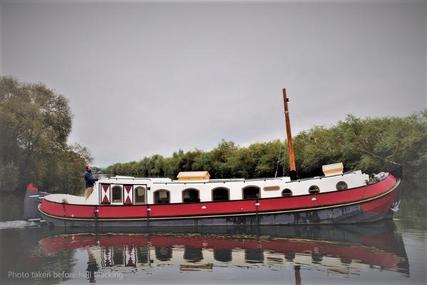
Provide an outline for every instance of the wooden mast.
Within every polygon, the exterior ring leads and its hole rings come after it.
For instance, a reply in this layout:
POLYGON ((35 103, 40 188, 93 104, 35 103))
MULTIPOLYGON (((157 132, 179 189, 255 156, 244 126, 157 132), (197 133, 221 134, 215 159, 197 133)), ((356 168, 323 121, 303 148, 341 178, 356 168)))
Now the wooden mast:
POLYGON ((294 266, 295 278, 295 285, 301 285, 301 275, 300 270, 301 266, 300 265, 296 265, 294 266))
POLYGON ((294 150, 292 138, 291 128, 289 114, 288 103, 289 99, 287 96, 286 90, 284 87, 283 92, 284 109, 285 119, 286 133, 287 137, 288 151, 290 175, 291 180, 296 180, 297 178, 295 159, 295 155, 294 150))

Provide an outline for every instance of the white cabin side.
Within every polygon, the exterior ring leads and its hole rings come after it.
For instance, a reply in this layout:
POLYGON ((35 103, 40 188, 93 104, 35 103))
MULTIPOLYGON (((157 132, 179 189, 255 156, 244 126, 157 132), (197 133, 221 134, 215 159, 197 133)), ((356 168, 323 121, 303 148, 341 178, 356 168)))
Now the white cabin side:
MULTIPOLYGON (((341 182, 341 187, 348 188, 354 188, 366 185, 369 178, 368 174, 363 174, 360 170, 343 174, 325 177, 325 176, 292 181, 287 177, 260 179, 221 179, 202 181, 182 181, 166 179, 148 178, 118 177, 114 177, 100 180, 95 186, 95 191, 88 199, 92 203, 98 203, 97 198, 102 184, 121 187, 124 185, 131 185, 135 189, 140 186, 146 188, 145 203, 150 204, 157 204, 156 197, 160 191, 166 190, 169 194, 169 199, 168 203, 183 203, 183 192, 189 190, 194 192, 198 192, 198 202, 210 202, 214 200, 213 196, 213 192, 220 189, 227 190, 228 194, 227 200, 239 200, 256 197, 250 195, 244 196, 251 187, 254 192, 258 191, 258 199, 280 197, 284 195, 283 190, 288 189, 291 191, 291 196, 296 196, 310 194, 310 186, 315 190, 317 186, 320 193, 337 191, 337 184, 341 182)), ((112 201, 111 204, 117 204, 112 201)))
POLYGON ((44 198, 56 202, 74 204, 85 204, 90 205, 109 204, 114 205, 180 203, 189 195, 197 196, 196 200, 188 200, 183 202, 203 202, 254 199, 272 198, 286 196, 295 196, 336 191, 359 187, 366 185, 370 177, 359 170, 342 174, 310 178, 291 181, 289 177, 258 179, 213 179, 202 181, 186 181, 172 180, 168 178, 140 178, 120 176, 100 179, 94 186, 94 190, 87 200, 83 197, 64 194, 51 194, 44 198), (107 196, 107 202, 103 204, 103 196, 107 196), (142 194, 141 198, 137 200, 137 193, 142 194), (160 193, 166 189, 168 196, 166 192, 160 193))

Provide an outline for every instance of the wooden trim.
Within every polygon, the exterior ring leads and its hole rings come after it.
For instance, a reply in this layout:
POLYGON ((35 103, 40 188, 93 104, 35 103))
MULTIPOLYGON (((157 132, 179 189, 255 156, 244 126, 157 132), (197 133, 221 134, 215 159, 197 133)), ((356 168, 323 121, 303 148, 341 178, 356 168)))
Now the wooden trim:
POLYGON ((263 187, 263 191, 278 191, 280 190, 280 186, 276 185, 272 186, 265 186, 263 187))

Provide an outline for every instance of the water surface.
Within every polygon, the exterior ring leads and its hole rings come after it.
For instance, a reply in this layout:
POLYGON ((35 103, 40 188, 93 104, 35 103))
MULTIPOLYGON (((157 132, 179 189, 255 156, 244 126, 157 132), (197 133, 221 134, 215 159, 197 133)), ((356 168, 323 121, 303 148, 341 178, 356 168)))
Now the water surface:
POLYGON ((94 232, 53 229, 22 221, 19 201, 12 197, 2 199, 2 221, 0 225, 0 262, 1 284, 29 283, 34 284, 86 284, 90 283, 127 284, 334 284, 423 284, 427 277, 427 229, 424 217, 425 201, 404 189, 406 200, 402 201, 402 210, 394 221, 357 225, 325 226, 222 227, 163 229, 152 229, 148 232, 130 228, 125 232, 94 232))

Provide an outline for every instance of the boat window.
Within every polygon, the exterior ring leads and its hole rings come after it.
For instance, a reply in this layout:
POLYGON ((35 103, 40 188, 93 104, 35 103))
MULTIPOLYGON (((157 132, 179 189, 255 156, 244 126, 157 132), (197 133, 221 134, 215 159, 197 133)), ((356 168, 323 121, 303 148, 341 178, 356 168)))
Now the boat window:
POLYGON ((339 181, 336 185, 336 189, 339 190, 344 190, 348 189, 348 187, 347 183, 343 181, 339 181))
POLYGON ((224 187, 219 187, 212 190, 212 201, 225 201, 229 200, 229 189, 224 187))
POLYGON ((203 260, 203 255, 202 248, 190 247, 186 247, 184 248, 184 252, 183 259, 187 261, 193 263, 199 262, 203 260))
POLYGON ((169 261, 172 257, 172 247, 162 246, 158 247, 155 247, 155 254, 156 258, 160 261, 169 261))
POLYGON ((115 203, 121 203, 122 201, 122 199, 123 191, 121 186, 116 185, 112 187, 112 202, 115 203))
POLYGON ((182 199, 183 203, 195 203, 200 202, 199 195, 199 190, 195 189, 185 189, 187 190, 183 190, 182 195, 182 199))
POLYGON ((263 263, 264 261, 264 252, 262 248, 247 248, 249 249, 245 249, 245 262, 248 263, 263 263))
POLYGON ((170 195, 168 190, 165 190, 161 189, 163 190, 158 190, 154 192, 154 204, 166 204, 170 203, 170 195))
POLYGON ((143 264, 147 264, 149 260, 149 255, 150 255, 148 246, 141 246, 136 248, 137 253, 137 257, 138 263, 143 264))
POLYGON ((223 248, 225 249, 220 248, 218 249, 214 249, 213 252, 213 256, 216 261, 223 262, 228 262, 232 261, 232 249, 228 248, 223 248))
POLYGON ((309 187, 309 193, 312 194, 316 194, 320 192, 320 190, 318 186, 317 185, 313 185, 309 187))
POLYGON ((286 188, 286 189, 283 190, 281 194, 282 194, 282 197, 289 197, 293 195, 291 194, 293 194, 291 190, 286 188))
MULTIPOLYGON (((123 265, 125 263, 124 256, 124 248, 120 247, 113 247, 113 265, 123 265)), ((119 187, 121 186, 116 186, 119 187)))
POLYGON ((134 189, 135 194, 135 204, 145 204, 146 188, 142 186, 139 186, 134 189))
POLYGON ((321 253, 317 252, 312 252, 312 263, 315 264, 321 264, 321 263, 323 259, 323 257, 321 253))
POLYGON ((243 189, 243 199, 255 199, 260 198, 260 188, 256 186, 248 186, 244 188, 243 189))
POLYGON ((293 252, 286 252, 285 255, 285 260, 291 262, 295 259, 296 254, 293 252))

